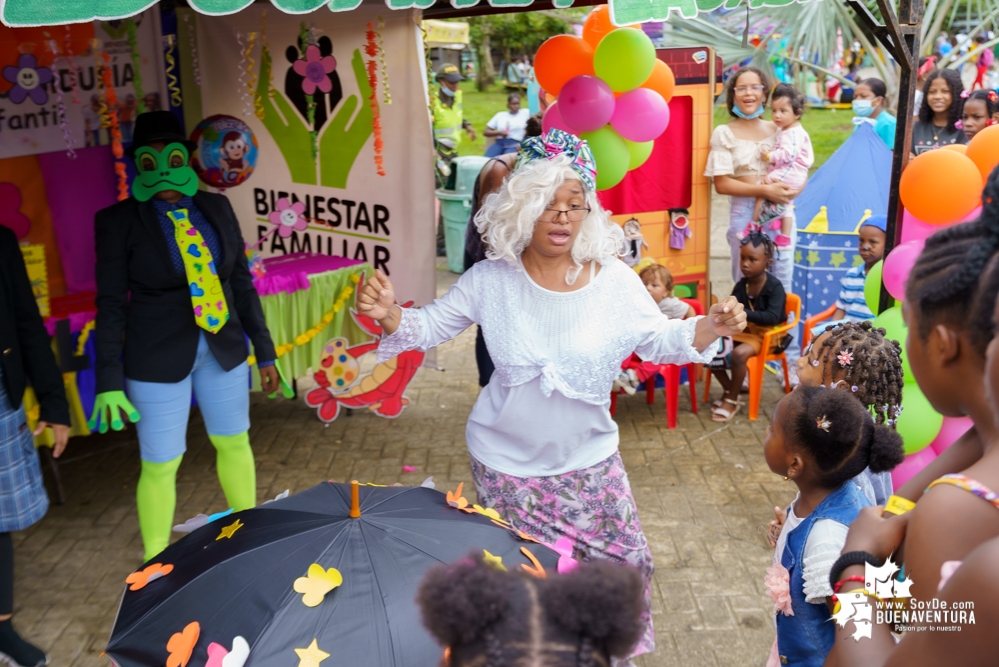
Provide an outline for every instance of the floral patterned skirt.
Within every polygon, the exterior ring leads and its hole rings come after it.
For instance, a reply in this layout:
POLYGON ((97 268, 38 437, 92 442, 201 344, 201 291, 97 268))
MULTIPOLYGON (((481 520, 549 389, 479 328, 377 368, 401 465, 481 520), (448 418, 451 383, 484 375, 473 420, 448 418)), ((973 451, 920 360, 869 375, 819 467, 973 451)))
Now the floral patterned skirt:
POLYGON ((472 472, 480 503, 495 510, 506 520, 535 539, 551 544, 563 536, 569 538, 575 545, 575 557, 580 560, 603 559, 637 568, 642 574, 646 584, 644 620, 647 628, 632 653, 632 657, 653 652, 655 645, 650 608, 653 565, 651 553, 639 521, 636 505, 620 455, 616 452, 611 456, 589 468, 549 477, 520 478, 498 472, 471 458, 472 472))

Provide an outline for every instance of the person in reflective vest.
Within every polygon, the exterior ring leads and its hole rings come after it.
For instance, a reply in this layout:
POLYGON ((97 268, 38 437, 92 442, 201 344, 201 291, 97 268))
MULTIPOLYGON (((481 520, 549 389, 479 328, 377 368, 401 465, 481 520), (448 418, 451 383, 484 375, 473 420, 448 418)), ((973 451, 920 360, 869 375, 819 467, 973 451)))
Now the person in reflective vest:
POLYGON ((450 151, 456 151, 461 141, 461 129, 467 132, 470 140, 475 141, 477 136, 472 124, 463 119, 462 94, 458 84, 464 79, 457 66, 450 64, 445 64, 438 69, 436 76, 439 86, 439 92, 433 103, 433 124, 435 143, 444 140, 449 140, 454 143, 450 151))

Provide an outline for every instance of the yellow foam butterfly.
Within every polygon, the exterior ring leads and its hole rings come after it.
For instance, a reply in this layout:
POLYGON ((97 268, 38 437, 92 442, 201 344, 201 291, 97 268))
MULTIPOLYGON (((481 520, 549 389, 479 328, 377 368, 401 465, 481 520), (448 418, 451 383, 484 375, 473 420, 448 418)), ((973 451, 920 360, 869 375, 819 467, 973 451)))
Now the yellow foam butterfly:
POLYGON ((314 563, 308 569, 307 576, 296 578, 293 588, 295 592, 303 594, 302 602, 309 607, 316 607, 322 602, 326 594, 342 584, 343 580, 341 573, 335 568, 325 569, 320 565, 314 563))

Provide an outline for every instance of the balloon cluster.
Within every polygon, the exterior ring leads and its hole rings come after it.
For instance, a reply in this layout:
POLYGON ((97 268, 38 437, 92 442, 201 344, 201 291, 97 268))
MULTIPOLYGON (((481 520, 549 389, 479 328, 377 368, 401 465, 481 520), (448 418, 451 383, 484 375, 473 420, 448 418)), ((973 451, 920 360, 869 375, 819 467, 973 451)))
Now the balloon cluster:
POLYGON ((538 83, 553 100, 543 115, 543 131, 556 128, 581 137, 589 143, 597 166, 596 190, 609 189, 621 182, 628 171, 640 167, 651 155, 655 139, 665 131, 670 119, 669 105, 675 82, 671 69, 656 57, 655 47, 639 26, 617 28, 611 24, 608 6, 599 6, 590 13, 584 24, 582 38, 566 35, 552 37, 542 44, 536 55, 535 70, 538 83))
MULTIPOLYGON (((865 297, 869 308, 876 313, 882 282, 893 299, 903 301, 908 277, 929 236, 947 226, 976 219, 980 215, 983 185, 992 169, 999 163, 999 126, 992 126, 978 133, 966 147, 956 145, 924 153, 913 159, 903 173, 900 182, 900 197, 904 207, 901 243, 869 271, 865 283, 865 297)), ((905 382, 903 393, 903 413, 897 417, 896 427, 904 442, 906 460, 892 472, 894 487, 898 488, 962 435, 972 425, 967 418, 945 418, 934 410, 916 383, 905 350, 902 359, 905 382)), ((888 338, 905 341, 908 333, 898 304, 879 314, 872 324, 885 329, 888 338)))

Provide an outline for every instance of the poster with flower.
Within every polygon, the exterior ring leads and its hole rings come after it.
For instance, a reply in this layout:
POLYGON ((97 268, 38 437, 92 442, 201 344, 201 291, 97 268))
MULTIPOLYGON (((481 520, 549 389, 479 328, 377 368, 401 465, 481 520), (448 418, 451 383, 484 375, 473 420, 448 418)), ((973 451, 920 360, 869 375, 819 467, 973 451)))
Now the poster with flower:
POLYGON ((111 144, 110 111, 116 111, 123 143, 130 143, 134 119, 141 105, 151 109, 166 108, 166 81, 161 54, 161 28, 158 10, 152 8, 129 21, 96 22, 55 28, 10 28, 0 24, 0 158, 5 158, 111 144), (108 67, 114 95, 106 96, 101 68, 108 67), (135 54, 130 43, 130 32, 134 34, 135 54))

